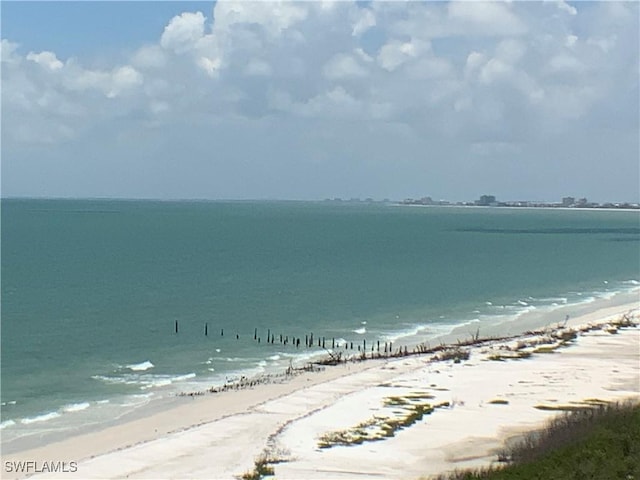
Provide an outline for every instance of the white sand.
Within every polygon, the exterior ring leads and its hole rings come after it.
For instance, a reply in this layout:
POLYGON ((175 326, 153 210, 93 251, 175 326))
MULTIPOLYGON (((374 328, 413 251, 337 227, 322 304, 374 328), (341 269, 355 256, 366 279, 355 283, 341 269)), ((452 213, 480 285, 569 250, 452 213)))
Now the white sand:
MULTIPOLYGON (((533 407, 578 404, 587 399, 617 400, 640 397, 640 328, 619 329, 615 335, 602 329, 581 334, 571 345, 549 353, 537 353, 526 359, 502 361, 486 360, 491 355, 513 353, 517 340, 472 348, 470 359, 455 365, 452 361, 432 362, 433 354, 329 367, 324 372, 303 374, 281 384, 262 385, 253 389, 184 399, 177 408, 103 430, 72 438, 38 449, 3 457, 3 478, 13 478, 6 473, 5 462, 20 460, 78 461, 77 473, 38 475, 34 478, 187 478, 232 479, 253 468, 254 461, 264 450, 285 461, 273 465, 277 479, 351 479, 362 478, 409 479, 497 461, 496 452, 510 436, 536 427, 558 412, 540 410, 533 407), (409 427, 396 431, 394 437, 353 445, 319 449, 318 439, 327 433, 348 429, 376 417, 398 417, 408 410, 384 405, 390 398, 418 393, 434 395, 419 401, 435 404, 448 401, 452 406, 437 409, 409 427), (490 404, 495 399, 507 400, 508 404, 490 404)), ((637 302, 596 312, 570 321, 572 327, 594 322, 605 323, 638 306, 637 302)))

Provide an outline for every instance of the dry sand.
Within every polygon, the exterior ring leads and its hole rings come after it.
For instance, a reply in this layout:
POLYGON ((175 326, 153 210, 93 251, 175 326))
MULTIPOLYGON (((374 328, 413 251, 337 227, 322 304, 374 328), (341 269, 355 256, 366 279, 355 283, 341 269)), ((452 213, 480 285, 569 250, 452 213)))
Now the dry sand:
MULTIPOLYGON (((591 399, 613 401, 631 398, 640 399, 640 330, 637 326, 623 329, 602 328, 580 333, 576 339, 549 353, 533 353, 528 358, 495 360, 489 358, 527 355, 539 348, 549 350, 560 342, 545 333, 469 347, 470 359, 460 361, 434 361, 432 354, 350 363, 292 377, 286 382, 261 385, 251 389, 183 398, 175 408, 36 449, 2 458, 4 478, 10 478, 6 462, 33 460, 41 466, 44 461, 78 461, 76 473, 38 474, 33 478, 186 478, 233 479, 253 469, 255 459, 265 452, 283 462, 273 465, 277 479, 358 479, 362 478, 411 479, 457 469, 487 465, 497 460, 497 452, 508 438, 537 427, 559 411, 536 409, 581 404, 591 399), (380 440, 383 426, 405 419, 420 406, 445 404, 414 423, 380 440), (319 440, 349 435, 361 424, 369 425, 357 435, 363 443, 319 448, 319 440), (547 340, 556 343, 532 345, 547 340)), ((607 325, 633 309, 638 321, 638 302, 594 312, 569 321, 564 332, 591 324, 607 325)))

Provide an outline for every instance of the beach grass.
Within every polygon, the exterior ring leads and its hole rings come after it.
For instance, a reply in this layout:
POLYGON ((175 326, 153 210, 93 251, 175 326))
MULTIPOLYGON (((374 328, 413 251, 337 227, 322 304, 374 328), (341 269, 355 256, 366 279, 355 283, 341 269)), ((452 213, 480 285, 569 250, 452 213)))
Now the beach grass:
POLYGON ((436 480, 526 480, 530 479, 605 480, 627 480, 640 478, 640 405, 628 403, 607 405, 593 401, 594 407, 567 412, 551 420, 542 431, 531 432, 498 456, 508 464, 505 468, 497 467, 474 471, 464 471, 436 477, 436 480))

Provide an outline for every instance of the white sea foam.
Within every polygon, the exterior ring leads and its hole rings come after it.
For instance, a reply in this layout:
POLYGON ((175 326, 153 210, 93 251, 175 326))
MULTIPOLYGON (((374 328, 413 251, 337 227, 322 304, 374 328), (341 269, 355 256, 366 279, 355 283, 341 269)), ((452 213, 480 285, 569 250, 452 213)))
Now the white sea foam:
POLYGON ((14 405, 18 402, 14 400, 13 401, 1 402, 2 407, 3 406, 10 405, 14 405))
POLYGON ((82 402, 80 403, 70 404, 65 406, 62 410, 69 413, 81 411, 86 409, 90 407, 90 403, 86 402, 82 402))
POLYGON ((150 377, 141 379, 139 383, 143 383, 140 387, 141 390, 145 390, 153 388, 162 387, 170 385, 174 383, 190 379, 196 377, 196 374, 192 372, 192 373, 174 376, 166 375, 162 375, 150 376, 150 377))
POLYGON ((44 414, 33 417, 27 417, 20 420, 21 424, 30 424, 40 422, 44 422, 59 417, 61 414, 58 412, 51 412, 44 414))
POLYGON ((126 401, 119 406, 126 407, 138 407, 147 404, 150 400, 154 393, 149 393, 145 394, 128 395, 126 401))
POLYGON ((191 373, 186 374, 178 376, 172 378, 172 381, 182 381, 197 377, 196 376, 196 373, 191 372, 191 373))
POLYGON ((0 430, 2 430, 6 428, 16 424, 17 423, 12 420, 5 420, 4 422, 0 423, 0 430))
POLYGON ((15 425, 15 421, 11 420, 7 420, 0 423, 0 430, 11 426, 14 425, 15 425))
POLYGON ((353 330, 353 333, 360 334, 365 334, 366 332, 366 327, 363 327, 353 330))
POLYGON ((282 357, 278 354, 275 354, 267 358, 270 360, 275 361, 282 359, 280 358, 282 357))
POLYGON ((134 364, 126 365, 126 369, 127 368, 133 371, 145 371, 155 367, 155 365, 149 361, 145 361, 138 364, 134 364))
POLYGON ((361 321, 362 326, 363 325, 366 325, 367 323, 367 321, 361 321))

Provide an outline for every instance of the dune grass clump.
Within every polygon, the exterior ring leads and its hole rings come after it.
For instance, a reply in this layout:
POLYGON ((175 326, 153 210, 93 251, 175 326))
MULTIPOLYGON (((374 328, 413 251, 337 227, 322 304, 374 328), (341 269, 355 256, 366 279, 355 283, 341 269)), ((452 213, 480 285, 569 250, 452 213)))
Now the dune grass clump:
POLYGON ((240 476, 241 480, 261 480, 265 477, 274 475, 274 469, 272 465, 288 461, 283 457, 281 456, 283 452, 275 452, 266 450, 258 457, 257 457, 254 463, 254 470, 247 472, 240 476))
POLYGON ((487 357, 488 360, 495 361, 517 360, 521 359, 525 359, 531 357, 532 353, 528 351, 518 350, 518 351, 506 353, 496 354, 491 355, 487 357))
POLYGON ((274 468, 271 466, 266 458, 260 458, 255 461, 254 471, 247 472, 241 476, 241 480, 261 480, 263 477, 273 475, 274 473, 274 468))
POLYGON ((452 360, 456 363, 459 363, 463 360, 468 360, 470 357, 470 352, 468 349, 464 349, 457 347, 445 349, 434 358, 434 360, 439 361, 443 361, 452 360))

